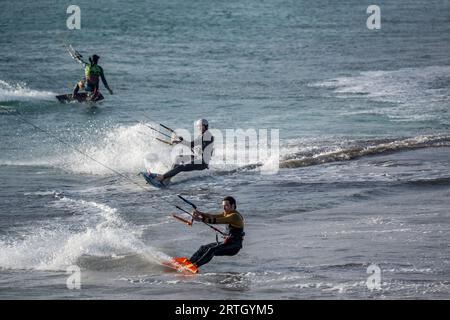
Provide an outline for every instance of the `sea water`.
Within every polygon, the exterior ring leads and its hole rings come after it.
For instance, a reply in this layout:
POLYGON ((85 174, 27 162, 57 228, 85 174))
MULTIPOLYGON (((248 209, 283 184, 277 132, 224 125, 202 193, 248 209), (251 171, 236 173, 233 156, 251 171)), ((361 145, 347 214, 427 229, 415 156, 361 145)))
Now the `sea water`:
POLYGON ((44 0, 39 2, 1 3, 0 19, 0 298, 7 299, 209 299, 412 299, 449 299, 450 116, 449 1, 380 1, 381 29, 371 30, 366 27, 368 1, 184 1, 178 0, 131 3, 120 1, 77 1, 81 14, 81 29, 67 29, 66 2, 44 0), (229 167, 218 160, 229 147, 217 148, 209 170, 178 174, 169 189, 156 190, 136 174, 149 169, 160 173, 171 168, 171 147, 154 140, 159 123, 193 132, 193 122, 199 118, 209 119, 210 129, 279 130, 279 158, 229 167), (165 270, 159 263, 162 256, 190 256, 200 245, 216 241, 214 231, 197 222, 190 228, 170 216, 182 202, 175 195, 181 194, 192 201, 203 211, 220 213, 222 197, 233 195, 245 220, 244 248, 234 257, 216 257, 195 276, 184 276, 165 270), (97 53, 114 96, 101 87, 105 100, 97 105, 59 104, 53 96, 70 92, 84 70, 65 51, 69 43, 85 57, 97 53), (74 266, 79 269, 79 286, 71 289, 67 284, 74 266), (262 174, 261 167, 276 169, 274 174, 262 174))

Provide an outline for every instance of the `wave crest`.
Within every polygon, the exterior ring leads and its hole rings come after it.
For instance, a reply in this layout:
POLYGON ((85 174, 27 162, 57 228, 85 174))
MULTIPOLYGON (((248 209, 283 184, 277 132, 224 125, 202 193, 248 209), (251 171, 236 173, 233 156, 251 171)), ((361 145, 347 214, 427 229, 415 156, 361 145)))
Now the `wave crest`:
POLYGON ((350 160, 361 157, 415 149, 433 147, 439 147, 450 146, 450 136, 444 135, 432 135, 430 136, 418 136, 413 138, 376 140, 360 141, 351 142, 348 146, 331 150, 322 150, 311 153, 300 152, 286 155, 280 163, 280 168, 295 168, 323 164, 333 162, 350 160))

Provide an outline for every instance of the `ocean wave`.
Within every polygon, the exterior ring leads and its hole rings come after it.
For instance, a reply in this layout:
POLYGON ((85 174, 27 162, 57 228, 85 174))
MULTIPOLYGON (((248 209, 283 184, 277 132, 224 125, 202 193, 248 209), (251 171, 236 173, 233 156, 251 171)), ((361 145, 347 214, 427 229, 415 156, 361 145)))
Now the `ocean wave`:
POLYGON ((422 186, 449 186, 450 184, 450 177, 443 177, 439 178, 423 179, 422 179, 407 181, 406 183, 410 184, 411 185, 424 187, 422 186))
POLYGON ((311 87, 321 87, 333 89, 335 93, 345 95, 357 94, 366 96, 373 99, 386 102, 407 103, 426 103, 443 99, 448 101, 450 97, 448 94, 448 87, 450 84, 450 66, 430 66, 419 68, 407 68, 396 70, 382 70, 361 72, 359 75, 339 77, 332 79, 310 84, 311 87))
POLYGON ((16 83, 18 84, 11 84, 5 81, 0 80, 0 101, 19 101, 42 100, 55 100, 55 92, 34 90, 29 88, 24 84, 16 83))
POLYGON ((346 161, 362 157, 416 149, 422 148, 441 147, 446 147, 450 146, 450 136, 444 135, 432 135, 428 136, 419 136, 411 138, 399 139, 369 140, 348 142, 348 146, 340 147, 329 147, 325 150, 306 151, 302 151, 292 154, 285 155, 283 160, 280 161, 280 168, 294 168, 310 166, 342 161, 346 161))
POLYGON ((342 115, 377 114, 386 116, 394 121, 428 121, 433 120, 448 123, 449 119, 445 115, 450 98, 450 66, 432 66, 416 68, 407 68, 395 70, 382 70, 361 72, 357 75, 339 77, 309 84, 310 87, 331 89, 338 98, 354 98, 358 96, 374 101, 392 103, 388 108, 384 105, 373 105, 369 110, 356 107, 352 107, 342 111, 342 115))
MULTIPOLYGON (((173 157, 172 148, 157 141, 153 132, 147 127, 154 124, 139 123, 132 125, 120 125, 100 130, 96 136, 81 137, 72 149, 59 149, 56 156, 48 156, 27 160, 0 160, 0 165, 13 166, 30 166, 57 167, 77 174, 110 175, 115 171, 123 173, 136 173, 140 171, 164 172, 171 167, 173 157)), ((279 152, 276 159, 272 156, 263 161, 245 164, 227 164, 224 160, 224 154, 234 148, 234 144, 217 148, 210 164, 210 169, 206 172, 195 172, 196 176, 212 175, 219 176, 233 174, 237 172, 258 170, 271 172, 278 168, 294 168, 318 165, 335 162, 347 161, 366 156, 378 155, 417 149, 421 148, 444 147, 450 146, 450 136, 445 134, 436 134, 432 135, 422 135, 414 137, 356 140, 340 137, 301 138, 295 139, 281 140, 279 152)), ((385 167, 394 165, 386 163, 385 167)))
POLYGON ((63 220, 59 219, 45 225, 31 226, 18 238, 6 238, 0 239, 0 269, 20 269, 65 271, 69 266, 76 265, 98 269, 100 264, 104 268, 110 268, 104 261, 119 260, 124 256, 133 259, 137 254, 140 260, 151 266, 167 258, 165 254, 145 245, 141 239, 142 230, 122 220, 116 209, 104 204, 61 196, 57 196, 53 205, 68 210, 73 213, 72 219, 63 220))

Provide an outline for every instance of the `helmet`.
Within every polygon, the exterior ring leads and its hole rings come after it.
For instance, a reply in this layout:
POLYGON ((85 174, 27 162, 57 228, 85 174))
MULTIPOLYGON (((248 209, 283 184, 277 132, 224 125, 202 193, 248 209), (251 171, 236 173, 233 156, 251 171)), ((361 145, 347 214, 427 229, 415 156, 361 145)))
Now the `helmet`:
POLYGON ((207 129, 209 124, 208 121, 205 119, 200 119, 196 121, 195 124, 197 126, 202 126, 204 125, 207 129))

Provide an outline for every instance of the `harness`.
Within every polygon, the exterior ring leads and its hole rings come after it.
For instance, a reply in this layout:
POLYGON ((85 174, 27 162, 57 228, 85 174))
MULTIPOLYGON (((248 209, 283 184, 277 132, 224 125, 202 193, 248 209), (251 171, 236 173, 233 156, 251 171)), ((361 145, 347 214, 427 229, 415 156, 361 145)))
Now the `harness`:
POLYGON ((227 235, 224 240, 224 243, 238 242, 242 242, 244 239, 245 234, 244 229, 245 228, 239 228, 233 227, 229 225, 227 228, 227 235))
MULTIPOLYGON (((244 228, 235 227, 230 224, 228 225, 227 226, 227 235, 225 238, 224 243, 228 243, 232 242, 241 243, 244 239, 245 234, 244 229, 244 228)), ((234 212, 236 213, 240 216, 242 220, 243 220, 242 216, 238 212, 234 212)))

